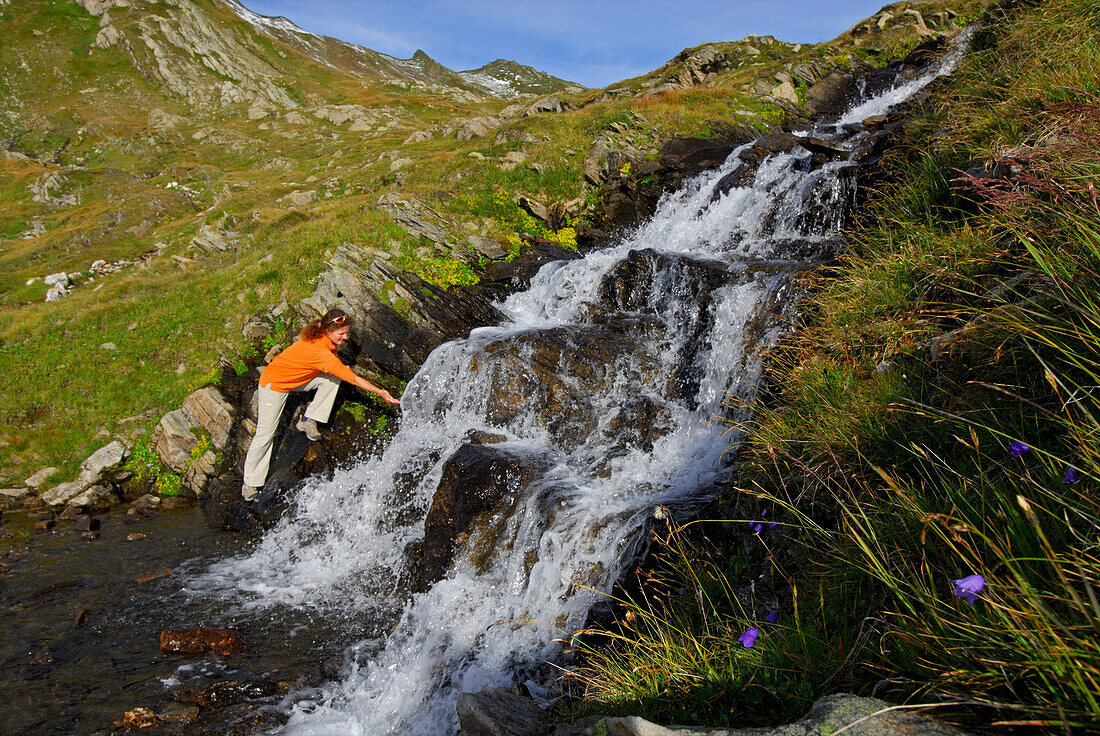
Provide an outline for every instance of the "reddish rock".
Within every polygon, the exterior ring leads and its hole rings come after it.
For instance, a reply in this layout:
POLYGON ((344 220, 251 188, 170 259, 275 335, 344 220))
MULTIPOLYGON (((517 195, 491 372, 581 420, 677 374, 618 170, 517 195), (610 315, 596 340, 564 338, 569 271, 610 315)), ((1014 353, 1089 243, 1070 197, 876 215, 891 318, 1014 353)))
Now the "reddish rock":
POLYGON ((117 721, 114 725, 119 727, 143 729, 155 726, 159 723, 159 719, 156 713, 147 708, 135 708, 125 713, 121 721, 117 721))
POLYGON ((198 628, 186 630, 165 630, 160 633, 160 646, 163 653, 176 653, 190 655, 212 652, 222 656, 227 656, 241 649, 244 642, 236 631, 228 630, 198 628))

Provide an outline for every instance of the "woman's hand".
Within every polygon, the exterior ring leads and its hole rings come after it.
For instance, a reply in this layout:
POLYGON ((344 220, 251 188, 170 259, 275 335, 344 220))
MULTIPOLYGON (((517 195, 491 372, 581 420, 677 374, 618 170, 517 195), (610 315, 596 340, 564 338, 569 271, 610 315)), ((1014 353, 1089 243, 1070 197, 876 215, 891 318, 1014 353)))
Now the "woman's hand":
POLYGON ((400 400, 395 398, 386 390, 376 386, 363 378, 356 376, 357 379, 356 384, 359 388, 376 394, 386 402, 392 404, 399 404, 400 400))

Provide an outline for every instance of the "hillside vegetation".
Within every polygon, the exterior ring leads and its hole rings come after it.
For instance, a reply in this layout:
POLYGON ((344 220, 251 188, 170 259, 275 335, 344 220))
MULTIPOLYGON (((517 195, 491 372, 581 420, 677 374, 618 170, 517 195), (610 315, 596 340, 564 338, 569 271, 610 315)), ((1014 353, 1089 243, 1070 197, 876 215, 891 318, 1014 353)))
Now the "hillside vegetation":
POLYGON ((1050 0, 1042 3, 1002 3, 957 72, 914 115, 883 166, 840 263, 811 277, 802 325, 781 348, 772 367, 771 395, 763 401, 741 460, 742 482, 724 500, 731 522, 702 523, 713 542, 684 527, 662 534, 660 561, 640 602, 623 601, 617 624, 594 633, 614 646, 592 650, 581 676, 588 697, 622 712, 687 723, 779 722, 802 713, 821 694, 852 689, 908 703, 980 728, 1036 727, 1052 732, 1079 733, 1100 730, 1100 499, 1096 490, 1100 477, 1100 208, 1097 191, 1100 174, 1100 7, 1089 0, 1050 0))
POLYGON ((705 136, 732 124, 752 125, 763 132, 798 114, 807 88, 834 68, 871 67, 972 21, 985 3, 974 0, 894 4, 831 43, 809 47, 759 37, 689 49, 652 74, 601 90, 585 90, 513 62, 493 62, 474 72, 451 72, 421 53, 406 61, 300 31, 283 19, 263 19, 233 2, 190 0, 132 3, 127 0, 23 0, 0 5, 0 136, 7 150, 0 170, 0 482, 17 482, 41 465, 59 465, 67 474, 109 435, 131 433, 177 405, 188 392, 217 376, 220 366, 241 365, 241 327, 250 315, 284 300, 293 303, 309 295, 332 250, 347 242, 444 286, 475 282, 484 259, 471 248, 469 236, 495 237, 512 253, 527 239, 540 235, 571 246, 579 224, 599 224, 602 184, 627 179, 673 135, 705 136), (73 273, 71 295, 47 303, 44 276, 73 273), (432 238, 393 219, 404 204, 435 227, 432 238), (516 203, 519 193, 552 213, 542 221, 516 203), (489 95, 556 92, 553 98, 489 95))

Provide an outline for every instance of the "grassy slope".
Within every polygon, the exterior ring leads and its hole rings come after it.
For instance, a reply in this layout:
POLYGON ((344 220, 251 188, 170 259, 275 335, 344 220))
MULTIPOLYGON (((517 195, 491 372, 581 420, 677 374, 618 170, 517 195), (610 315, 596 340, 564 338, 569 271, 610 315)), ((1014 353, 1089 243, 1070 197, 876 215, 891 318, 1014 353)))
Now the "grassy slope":
POLYGON ((803 326, 776 358, 771 396, 743 454, 744 494, 729 499, 733 508, 770 511, 781 525, 728 545, 692 547, 682 532, 667 541, 664 591, 693 590, 700 605, 629 606, 615 629, 618 645, 595 654, 586 673, 588 694, 620 710, 683 722, 772 722, 795 716, 828 691, 859 689, 918 703, 967 702, 974 723, 1009 728, 1027 723, 1055 731, 1100 728, 1099 562, 1095 550, 1100 515, 1098 426, 1100 249, 1096 181, 1099 176, 1100 8, 1087 0, 1049 0, 1036 7, 1019 4, 984 35, 985 49, 973 53, 909 125, 850 237, 851 251, 836 268, 815 277, 803 326), (960 599, 951 582, 975 575, 985 578, 972 608, 960 599), (998 163, 1009 179, 985 177, 975 165, 998 163), (751 626, 761 632, 751 649, 737 640, 751 626), (780 613, 777 624, 761 620, 771 609, 780 613), (979 174, 975 182, 958 177, 964 169, 979 174))
MULTIPOLYGON (((515 239, 529 222, 495 199, 497 192, 522 190, 547 203, 599 197, 583 184, 582 166, 592 140, 618 122, 630 130, 612 137, 652 153, 668 136, 704 134, 714 122, 748 122, 765 129, 784 114, 757 99, 751 86, 784 68, 811 62, 826 68, 849 65, 849 52, 872 57, 906 49, 917 37, 907 16, 855 39, 846 35, 831 44, 801 48, 756 42, 763 52, 702 87, 653 96, 602 101, 565 114, 513 120, 501 130, 535 135, 535 143, 495 143, 493 135, 463 143, 450 136, 402 147, 409 133, 500 110, 506 101, 464 102, 436 89, 358 78, 318 64, 247 26, 208 0, 198 5, 230 32, 238 45, 302 106, 309 125, 293 125, 281 110, 275 117, 249 121, 246 102, 229 107, 195 104, 162 88, 140 37, 141 14, 135 9, 110 10, 112 21, 128 38, 144 77, 123 47, 90 48, 99 24, 68 0, 37 0, 3 7, 0 25, 7 41, 0 50, 0 127, 16 150, 40 156, 40 160, 0 159, 0 417, 0 476, 17 481, 44 464, 60 465, 69 473, 125 416, 168 410, 211 375, 220 354, 240 349, 239 328, 248 316, 281 300, 307 297, 328 251, 346 241, 393 253, 404 267, 452 279, 469 276, 464 240, 469 233, 515 239), (379 196, 394 190, 435 207, 451 224, 453 246, 444 249, 415 240, 373 207, 379 196), (86 271, 94 259, 133 258, 144 254, 145 265, 83 285, 62 301, 44 305, 42 276, 57 271, 86 271), (355 133, 310 115, 321 104, 359 104, 370 110, 392 110, 400 124, 385 132, 355 133), (29 185, 58 165, 67 164, 65 191, 80 193, 79 205, 58 207, 32 202, 29 185), (242 232, 238 252, 208 256, 189 248, 190 238, 204 225, 242 232), (315 189, 320 200, 295 213, 278 200, 288 192, 315 189), (523 150, 542 173, 527 164, 502 172, 497 159, 512 150, 523 150), (185 119, 173 129, 157 129, 148 116, 154 107, 185 119), (48 230, 42 237, 18 238, 36 219, 48 230), (381 154, 412 158, 399 174, 381 154)), ((676 62, 648 76, 666 78, 678 71, 676 62)), ((217 87, 224 77, 207 71, 203 83, 217 87)), ((921 6, 953 5, 967 10, 981 3, 968 1, 921 6)), ((576 104, 592 96, 563 96, 576 104)))

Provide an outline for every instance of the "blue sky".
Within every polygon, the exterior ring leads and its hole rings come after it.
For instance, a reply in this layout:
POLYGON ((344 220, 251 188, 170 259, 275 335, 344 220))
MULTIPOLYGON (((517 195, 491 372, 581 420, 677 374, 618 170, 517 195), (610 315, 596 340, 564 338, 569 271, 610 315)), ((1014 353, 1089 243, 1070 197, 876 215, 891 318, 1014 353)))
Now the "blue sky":
POLYGON ((747 35, 772 35, 787 42, 814 43, 834 38, 860 20, 877 12, 889 0, 242 0, 248 8, 260 14, 285 16, 306 30, 351 42, 404 59, 420 48, 441 63, 455 70, 473 69, 497 58, 511 59, 588 86, 600 87, 653 70, 686 48, 710 41, 738 40, 747 35))

